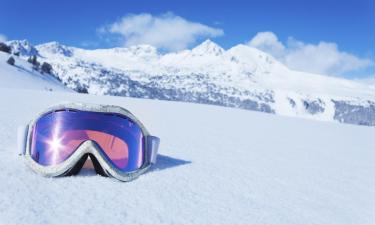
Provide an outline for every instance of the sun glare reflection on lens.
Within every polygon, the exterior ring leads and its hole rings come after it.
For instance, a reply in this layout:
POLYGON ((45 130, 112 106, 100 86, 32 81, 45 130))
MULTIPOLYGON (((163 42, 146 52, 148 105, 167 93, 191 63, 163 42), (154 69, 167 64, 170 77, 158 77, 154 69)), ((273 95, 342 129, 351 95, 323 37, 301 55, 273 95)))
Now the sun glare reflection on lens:
POLYGON ((48 147, 49 147, 47 152, 52 155, 51 159, 52 163, 55 163, 60 159, 61 151, 64 147, 64 146, 62 143, 63 137, 60 136, 60 131, 61 123, 58 121, 57 121, 52 132, 52 136, 51 139, 46 140, 47 145, 48 143, 48 147))

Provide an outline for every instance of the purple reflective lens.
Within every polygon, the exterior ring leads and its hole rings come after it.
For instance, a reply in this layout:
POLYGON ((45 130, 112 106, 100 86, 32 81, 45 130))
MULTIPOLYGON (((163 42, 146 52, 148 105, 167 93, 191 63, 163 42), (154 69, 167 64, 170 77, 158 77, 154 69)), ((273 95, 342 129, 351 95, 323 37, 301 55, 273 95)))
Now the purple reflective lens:
POLYGON ((33 128, 31 144, 31 157, 40 164, 45 166, 56 165, 64 161, 72 155, 82 143, 88 140, 95 141, 101 148, 109 160, 119 169, 125 172, 130 172, 139 169, 142 165, 144 161, 144 147, 142 130, 139 126, 128 118, 119 114, 95 112, 72 110, 62 110, 49 113, 44 115, 38 119, 33 128))

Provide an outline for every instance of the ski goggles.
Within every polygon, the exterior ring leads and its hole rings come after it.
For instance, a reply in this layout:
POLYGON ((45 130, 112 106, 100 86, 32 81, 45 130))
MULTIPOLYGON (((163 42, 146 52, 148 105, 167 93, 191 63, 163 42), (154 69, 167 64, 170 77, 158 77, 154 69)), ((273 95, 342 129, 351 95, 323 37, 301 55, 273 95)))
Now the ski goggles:
POLYGON ((41 113, 24 128, 19 134, 19 148, 20 152, 26 159, 27 164, 35 171, 43 175, 52 177, 61 176, 74 175, 78 173, 88 158, 90 158, 96 172, 101 175, 113 177, 122 181, 129 181, 134 179, 149 169, 152 164, 156 163, 156 158, 160 139, 154 136, 151 136, 142 123, 132 114, 129 111, 117 106, 92 105, 76 103, 67 103, 52 107, 41 113))

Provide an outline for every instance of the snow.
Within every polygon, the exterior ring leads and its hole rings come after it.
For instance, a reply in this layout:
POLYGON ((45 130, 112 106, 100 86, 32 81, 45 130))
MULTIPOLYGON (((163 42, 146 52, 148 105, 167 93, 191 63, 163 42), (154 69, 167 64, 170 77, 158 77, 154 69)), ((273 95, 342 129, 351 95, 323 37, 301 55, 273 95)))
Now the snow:
POLYGON ((15 60, 15 66, 11 66, 8 64, 6 62, 10 55, 4 52, 0 52, 0 88, 17 88, 21 87, 25 89, 33 89, 51 91, 67 91, 68 89, 62 84, 53 77, 49 75, 40 73, 32 69, 32 65, 24 60, 14 56, 15 60))
MULTIPOLYGON (((22 59, 16 57, 16 68, 4 63, 10 55, 0 52, 0 175, 0 224, 49 224, 191 224, 322 225, 334 225, 351 224, 372 225, 375 220, 375 168, 373 160, 375 156, 374 127, 369 127, 322 122, 222 107, 185 103, 117 97, 88 95, 75 93, 64 87, 52 77, 31 70, 31 66, 22 59), (86 169, 75 177, 46 178, 32 172, 18 155, 16 139, 17 127, 25 124, 37 113, 51 105, 64 101, 69 101, 120 105, 130 110, 142 121, 151 133, 162 138, 157 164, 150 171, 134 181, 126 183, 96 175, 93 171, 86 169)), ((275 108, 283 115, 290 115, 288 98, 302 98, 300 94, 279 90, 275 96, 279 103, 275 108)), ((296 113, 306 116, 302 104, 296 100, 296 113)), ((205 47, 216 49, 209 41, 205 47)), ((62 54, 70 54, 66 49, 60 49, 62 54)), ((142 46, 152 54, 152 48, 142 46)))
POLYGON ((169 95, 151 96, 154 98, 204 103, 210 101, 220 105, 245 108, 255 110, 260 110, 260 108, 251 106, 245 102, 247 101, 268 107, 266 111, 281 115, 327 121, 351 121, 349 117, 359 118, 351 123, 363 124, 364 120, 369 126, 375 123, 365 112, 358 113, 354 106, 361 106, 375 101, 375 86, 356 81, 291 70, 270 55, 247 45, 240 44, 225 50, 212 41, 208 40, 190 50, 166 53, 158 52, 156 48, 148 45, 141 45, 123 48, 87 50, 65 46, 55 42, 35 46, 42 58, 51 63, 59 76, 70 88, 77 89, 77 84, 85 84, 90 94, 105 95, 126 95, 149 98, 149 94, 144 94, 144 89, 140 87, 129 86, 127 82, 120 82, 125 78, 147 87, 149 92, 178 93, 169 95), (344 109, 353 112, 347 115, 344 120, 339 120, 337 115, 342 115, 344 110, 338 111, 333 101, 340 102, 350 102, 353 109, 344 109), (309 111, 305 105, 306 101, 318 101, 322 111, 309 111), (115 87, 105 80, 117 80, 115 87), (224 99, 235 99, 236 103, 230 104, 224 99), (207 96, 203 99, 193 96, 207 96), (290 104, 290 100, 297 104, 290 104))
POLYGON ((342 122, 374 126, 375 122, 374 114, 375 110, 375 86, 364 82, 345 79, 291 70, 270 55, 255 48, 242 44, 234 46, 226 50, 209 39, 194 48, 176 52, 160 52, 155 47, 148 45, 140 45, 123 48, 99 49, 89 50, 66 46, 56 42, 45 43, 34 47, 26 41, 8 41, 14 51, 19 51, 24 58, 36 52, 40 61, 51 63, 56 75, 70 88, 76 90, 87 90, 90 94, 105 95, 127 96, 202 103, 207 103, 238 108, 268 112, 280 115, 334 122, 342 122), (308 102, 316 103, 309 108, 308 102))
POLYGON ((1 121, 0 132, 0 218, 1 224, 188 224, 244 224, 291 225, 296 224, 313 225, 372 224, 375 220, 375 176, 374 171, 375 145, 373 138, 375 128, 314 121, 206 105, 104 96, 97 96, 63 92, 47 92, 35 90, 0 89, 0 101, 4 107, 0 108, 1 121), (151 133, 161 138, 160 154, 157 163, 152 170, 133 182, 123 183, 111 178, 101 177, 88 170, 83 171, 76 177, 46 178, 32 172, 16 153, 16 129, 46 107, 61 101, 74 101, 120 105, 130 110, 144 123, 151 133))
POLYGON ((213 55, 217 56, 222 55, 225 51, 225 50, 215 43, 208 39, 193 49, 191 52, 195 55, 203 56, 208 55, 213 55))
POLYGON ((242 90, 264 89, 278 91, 278 90, 309 95, 353 98, 357 97, 375 100, 375 87, 360 82, 334 77, 291 70, 270 55, 255 48, 242 44, 237 45, 227 50, 210 40, 207 40, 190 50, 185 50, 177 52, 159 53, 155 47, 148 45, 141 45, 122 48, 88 50, 66 46, 53 42, 36 46, 39 54, 53 64, 61 65, 62 68, 69 67, 75 67, 79 61, 97 64, 109 69, 122 72, 137 80, 148 78, 159 75, 170 76, 178 75, 183 76, 194 74, 208 74, 213 84, 223 87, 230 87, 242 90))

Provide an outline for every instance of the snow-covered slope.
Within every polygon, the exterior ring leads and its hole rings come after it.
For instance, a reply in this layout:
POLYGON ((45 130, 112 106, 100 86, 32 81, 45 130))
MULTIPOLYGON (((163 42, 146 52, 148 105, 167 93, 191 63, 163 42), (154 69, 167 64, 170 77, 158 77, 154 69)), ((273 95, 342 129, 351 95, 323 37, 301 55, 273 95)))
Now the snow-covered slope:
POLYGON ((185 103, 68 93, 29 91, 0 89, 0 101, 4 107, 0 107, 0 223, 12 225, 46 224, 50 225, 71 224, 229 224, 264 225, 337 225, 350 224, 373 225, 375 220, 375 184, 374 161, 375 156, 374 127, 357 126, 306 120, 222 107, 185 103), (160 155, 154 169, 133 182, 125 183, 95 175, 90 171, 84 171, 76 177, 50 178, 41 177, 28 169, 16 152, 16 126, 25 123, 38 112, 51 104, 66 100, 120 105, 129 109, 142 120, 152 133, 161 137, 160 155))
POLYGON ((19 52, 25 57, 36 54, 53 65, 55 72, 68 87, 77 90, 102 95, 115 95, 202 103, 227 106, 292 116, 367 125, 375 125, 375 87, 358 82, 314 74, 292 71, 269 55, 254 48, 244 45, 238 45, 226 50, 208 40, 193 49, 169 53, 160 53, 153 46, 142 45, 125 48, 86 50, 62 45, 56 42, 47 43, 33 47, 26 41, 14 41, 8 42, 14 50, 19 52))
POLYGON ((33 89, 51 91, 68 91, 69 89, 51 75, 43 74, 38 72, 33 69, 31 64, 20 58, 13 56, 15 60, 15 64, 13 67, 6 62, 11 55, 0 51, 0 88, 11 88, 20 89, 18 88, 27 89, 33 89))

